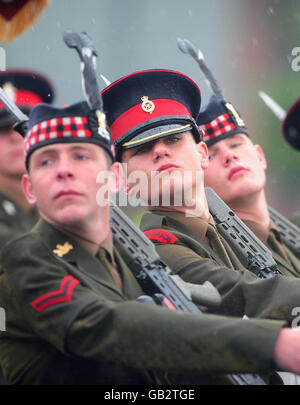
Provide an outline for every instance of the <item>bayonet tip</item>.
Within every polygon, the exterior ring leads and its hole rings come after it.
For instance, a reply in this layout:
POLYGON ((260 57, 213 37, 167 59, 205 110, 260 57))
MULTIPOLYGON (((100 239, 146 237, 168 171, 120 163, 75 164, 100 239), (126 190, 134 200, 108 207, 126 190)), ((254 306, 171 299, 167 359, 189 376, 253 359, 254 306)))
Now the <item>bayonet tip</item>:
POLYGON ((187 52, 188 54, 188 51, 185 40, 181 38, 177 38, 177 43, 178 47, 182 52, 186 54, 187 52))

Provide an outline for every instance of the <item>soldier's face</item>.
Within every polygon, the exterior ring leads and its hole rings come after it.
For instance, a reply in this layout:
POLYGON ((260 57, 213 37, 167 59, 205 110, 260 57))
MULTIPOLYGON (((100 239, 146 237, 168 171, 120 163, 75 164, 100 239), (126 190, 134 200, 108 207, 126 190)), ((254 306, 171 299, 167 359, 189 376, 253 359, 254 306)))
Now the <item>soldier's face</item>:
POLYGON ((261 148, 259 145, 254 145, 246 135, 242 134, 238 134, 232 137, 224 139, 209 147, 209 164, 204 174, 205 186, 210 187, 229 205, 234 202, 242 198, 248 197, 263 190, 266 180, 265 171, 267 166, 265 157, 261 148))
POLYGON ((150 206, 163 206, 174 205, 183 206, 188 205, 186 200, 195 197, 196 189, 203 178, 203 169, 207 163, 207 149, 204 143, 196 144, 191 131, 187 132, 168 136, 124 151, 122 157, 122 161, 126 164, 125 171, 127 175, 129 193, 133 190, 150 206), (139 173, 144 173, 146 177, 145 185, 142 181, 138 184, 135 184, 139 173))
POLYGON ((15 131, 10 127, 0 129, 0 176, 11 177, 21 177, 25 172, 24 145, 24 140, 20 134, 15 131))
POLYGON ((27 198, 32 205, 38 205, 41 217, 50 223, 62 227, 88 226, 94 223, 104 222, 107 226, 109 222, 109 208, 108 203, 109 193, 115 186, 116 177, 118 173, 116 167, 120 164, 113 164, 108 170, 108 162, 106 153, 101 147, 88 143, 70 143, 66 144, 55 144, 42 147, 33 152, 30 158, 30 173, 23 176, 23 187, 27 198), (102 186, 107 191, 99 194, 102 186), (99 181, 99 174, 104 174, 99 181))

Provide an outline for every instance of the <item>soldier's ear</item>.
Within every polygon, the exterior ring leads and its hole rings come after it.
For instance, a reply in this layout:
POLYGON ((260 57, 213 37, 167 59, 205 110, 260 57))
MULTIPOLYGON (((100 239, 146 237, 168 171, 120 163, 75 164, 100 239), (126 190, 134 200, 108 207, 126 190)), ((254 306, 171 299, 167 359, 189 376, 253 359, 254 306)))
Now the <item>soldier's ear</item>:
POLYGON ((208 150, 207 146, 205 142, 201 142, 197 144, 199 155, 200 153, 201 159, 201 165, 203 170, 207 169, 209 164, 208 154, 208 150))
POLYGON ((111 167, 110 169, 111 169, 113 175, 110 190, 112 193, 116 193, 121 190, 124 190, 125 186, 125 182, 122 164, 118 162, 114 162, 111 167))
POLYGON ((260 145, 256 144, 255 146, 254 144, 254 147, 256 151, 258 158, 261 163, 264 170, 268 169, 267 168, 267 161, 263 151, 260 145))
POLYGON ((22 185, 24 193, 29 203, 33 206, 34 206, 37 204, 37 200, 35 196, 30 178, 29 174, 27 173, 23 175, 22 181, 22 185))

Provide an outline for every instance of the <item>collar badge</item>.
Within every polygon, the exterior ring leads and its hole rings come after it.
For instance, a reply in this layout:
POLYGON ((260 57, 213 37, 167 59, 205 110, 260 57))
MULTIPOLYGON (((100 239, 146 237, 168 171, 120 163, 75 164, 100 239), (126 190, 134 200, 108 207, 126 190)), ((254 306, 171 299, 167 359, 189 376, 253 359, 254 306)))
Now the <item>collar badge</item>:
POLYGON ((69 242, 65 242, 64 245, 57 244, 56 247, 56 249, 53 249, 53 253, 60 257, 62 257, 66 254, 70 252, 69 251, 73 249, 73 247, 69 242))

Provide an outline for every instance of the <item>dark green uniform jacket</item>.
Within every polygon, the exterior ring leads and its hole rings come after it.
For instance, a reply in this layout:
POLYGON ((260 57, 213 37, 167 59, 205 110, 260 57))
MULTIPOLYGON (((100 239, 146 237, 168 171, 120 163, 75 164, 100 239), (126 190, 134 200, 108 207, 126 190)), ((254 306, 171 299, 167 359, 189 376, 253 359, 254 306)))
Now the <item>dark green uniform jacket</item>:
POLYGON ((31 213, 27 213, 22 210, 16 203, 4 194, 0 192, 0 249, 9 241, 17 237, 21 234, 25 233, 31 230, 37 221, 38 217, 37 212, 33 210, 31 213))
POLYGON ((292 309, 299 306, 300 298, 300 280, 283 276, 276 276, 269 279, 261 279, 243 267, 226 241, 219 235, 223 250, 217 246, 212 249, 211 242, 208 238, 208 223, 198 218, 185 217, 183 213, 171 211, 154 211, 144 215, 141 221, 140 227, 155 244, 160 257, 167 263, 174 273, 179 274, 185 281, 203 284, 207 279, 217 288, 222 297, 222 304, 216 309, 216 313, 234 316, 262 317, 264 318, 292 320, 292 309))
MULTIPOLYGON (((7 196, 0 192, 0 249, 8 242, 22 234, 31 230, 37 221, 38 216, 36 211, 34 209, 31 213, 27 213, 22 209, 12 200, 7 196)), ((2 375, 1 366, 0 368, 0 385, 4 384, 4 380, 2 375)))
POLYGON ((0 306, 6 310, 6 331, 0 332, 0 358, 6 378, 10 384, 141 384, 154 383, 145 370, 203 373, 246 372, 268 372, 274 367, 272 357, 275 343, 280 329, 285 323, 277 321, 251 320, 185 313, 135 301, 143 292, 117 252, 114 253, 122 281, 123 291, 118 288, 110 272, 98 259, 69 237, 41 219, 33 231, 8 244, 2 251, 0 281, 0 306))
POLYGON ((270 228, 266 230, 264 227, 259 224, 252 221, 244 221, 245 223, 260 240, 271 250, 273 257, 277 264, 280 271, 285 275, 289 277, 300 277, 300 261, 290 249, 285 245, 281 239, 280 235, 276 228, 275 223, 274 225, 271 221, 270 228))

